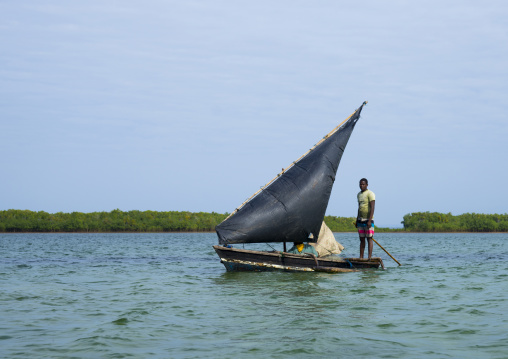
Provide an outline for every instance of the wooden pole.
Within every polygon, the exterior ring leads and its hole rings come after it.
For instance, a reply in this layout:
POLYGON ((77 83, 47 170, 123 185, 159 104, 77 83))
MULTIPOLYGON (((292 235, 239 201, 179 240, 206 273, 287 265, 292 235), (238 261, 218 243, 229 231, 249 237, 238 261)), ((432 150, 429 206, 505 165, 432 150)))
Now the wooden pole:
POLYGON ((389 252, 385 249, 372 237, 373 241, 382 249, 396 262, 400 267, 401 265, 389 252))

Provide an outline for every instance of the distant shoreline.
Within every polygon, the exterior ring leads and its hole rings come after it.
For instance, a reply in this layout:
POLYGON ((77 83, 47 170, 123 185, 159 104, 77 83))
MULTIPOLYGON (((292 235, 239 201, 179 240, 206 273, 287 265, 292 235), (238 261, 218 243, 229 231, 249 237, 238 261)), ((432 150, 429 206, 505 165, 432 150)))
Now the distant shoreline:
MULTIPOLYGON (((68 213, 58 212, 53 214, 42 211, 18 210, 11 209, 0 211, 0 233, 213 233, 216 226, 222 222, 228 217, 229 213, 188 212, 170 211, 166 212, 133 210, 124 212, 118 209, 108 212, 94 212, 88 213, 76 212, 68 213)), ((402 222, 403 228, 393 228, 376 226, 375 233, 508 233, 508 214, 485 214, 467 213, 459 215, 446 214, 434 212, 416 212, 404 216, 402 222)), ((327 215, 323 219, 332 232, 339 233, 356 233, 355 225, 356 217, 339 217, 327 215)))

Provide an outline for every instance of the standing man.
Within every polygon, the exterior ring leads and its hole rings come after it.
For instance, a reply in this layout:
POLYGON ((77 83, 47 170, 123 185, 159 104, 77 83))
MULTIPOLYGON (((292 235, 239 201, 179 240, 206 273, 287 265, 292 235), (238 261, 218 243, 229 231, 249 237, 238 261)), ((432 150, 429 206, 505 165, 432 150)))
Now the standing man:
POLYGON ((375 205, 375 195, 372 191, 368 190, 368 181, 366 178, 362 178, 359 183, 361 191, 357 194, 358 204, 358 211, 356 223, 360 239, 360 258, 364 258, 365 242, 366 237, 368 240, 368 259, 371 260, 373 249, 373 242, 372 238, 374 233, 374 220, 373 220, 375 205))

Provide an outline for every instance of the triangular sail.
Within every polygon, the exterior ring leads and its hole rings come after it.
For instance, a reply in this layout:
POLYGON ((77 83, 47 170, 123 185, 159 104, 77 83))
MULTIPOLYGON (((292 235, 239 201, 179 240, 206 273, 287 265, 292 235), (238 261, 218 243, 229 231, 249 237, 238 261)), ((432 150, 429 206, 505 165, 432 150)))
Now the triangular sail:
POLYGON ((265 188, 242 206, 235 213, 220 224, 215 227, 221 244, 278 242, 316 242, 326 210, 337 170, 343 153, 352 132, 360 116, 364 103, 337 129, 265 188))

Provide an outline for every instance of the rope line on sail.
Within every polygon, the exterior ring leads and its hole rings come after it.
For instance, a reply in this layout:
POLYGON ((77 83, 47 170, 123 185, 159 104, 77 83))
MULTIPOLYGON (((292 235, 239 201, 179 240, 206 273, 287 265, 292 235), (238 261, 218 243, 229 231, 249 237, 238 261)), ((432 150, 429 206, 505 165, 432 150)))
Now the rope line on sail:
POLYGON ((294 166, 298 162, 306 156, 313 150, 322 143, 339 130, 342 125, 351 119, 351 117, 355 115, 360 108, 368 103, 367 101, 364 101, 362 105, 357 109, 348 117, 326 135, 316 144, 304 154, 299 158, 291 163, 288 167, 282 169, 282 171, 278 174, 273 179, 263 186, 250 197, 247 199, 231 213, 228 217, 224 219, 221 223, 225 221, 235 214, 247 203, 255 197, 266 188, 274 182, 285 172, 294 166))

